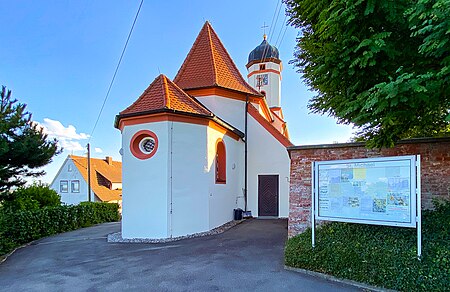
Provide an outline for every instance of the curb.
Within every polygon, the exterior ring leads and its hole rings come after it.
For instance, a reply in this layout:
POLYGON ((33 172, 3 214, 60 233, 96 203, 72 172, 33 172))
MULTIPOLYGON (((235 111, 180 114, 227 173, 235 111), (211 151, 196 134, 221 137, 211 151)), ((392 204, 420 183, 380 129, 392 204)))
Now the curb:
POLYGON ((15 248, 11 251, 8 253, 4 255, 0 255, 0 264, 2 264, 4 262, 12 255, 18 250, 22 248, 26 247, 42 239, 48 238, 54 236, 61 234, 78 230, 86 228, 92 227, 103 224, 108 224, 117 223, 121 221, 117 221, 115 222, 108 222, 96 224, 88 227, 79 228, 77 229, 64 232, 62 232, 50 235, 36 239, 30 242, 24 244, 15 248))
POLYGON ((107 235, 107 243, 146 243, 153 244, 168 243, 181 240, 196 238, 208 236, 217 235, 222 233, 240 224, 249 219, 243 219, 241 220, 234 220, 217 227, 208 231, 181 236, 168 238, 149 239, 151 238, 136 238, 126 239, 122 238, 121 232, 112 233, 107 235))
POLYGON ((340 283, 353 286, 367 291, 384 292, 394 292, 398 290, 395 290, 382 288, 351 280, 339 278, 335 277, 331 275, 313 271, 298 268, 290 267, 285 265, 284 268, 286 270, 295 272, 312 276, 324 279, 331 281, 340 283))
POLYGON ((35 242, 37 240, 33 240, 35 241, 32 241, 22 245, 15 248, 10 252, 2 256, 0 256, 0 264, 2 264, 4 262, 12 255, 18 250, 28 246, 35 242))

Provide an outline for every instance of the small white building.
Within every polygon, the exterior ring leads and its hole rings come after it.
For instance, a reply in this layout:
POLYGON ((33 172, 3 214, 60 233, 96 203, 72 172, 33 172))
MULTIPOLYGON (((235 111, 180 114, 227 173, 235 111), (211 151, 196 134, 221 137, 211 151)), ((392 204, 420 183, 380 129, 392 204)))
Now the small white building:
MULTIPOLYGON (((61 201, 66 204, 77 204, 89 200, 88 191, 88 161, 87 157, 71 155, 68 155, 66 159, 53 180, 50 186, 53 189, 61 196, 61 201)), ((118 161, 113 161, 111 157, 107 157, 104 159, 90 158, 91 176, 91 201, 96 202, 108 202, 121 204, 122 196, 122 163, 118 161)))
POLYGON ((291 145, 282 112, 280 91, 282 66, 277 49, 267 43, 266 39, 250 53, 247 66, 249 84, 245 81, 209 22, 205 22, 188 55, 173 81, 163 75, 158 76, 135 102, 116 117, 115 126, 122 132, 123 174, 123 197, 122 238, 169 238, 207 231, 233 220, 233 209, 240 208, 248 210, 256 217, 288 217, 290 160, 286 147, 291 145))

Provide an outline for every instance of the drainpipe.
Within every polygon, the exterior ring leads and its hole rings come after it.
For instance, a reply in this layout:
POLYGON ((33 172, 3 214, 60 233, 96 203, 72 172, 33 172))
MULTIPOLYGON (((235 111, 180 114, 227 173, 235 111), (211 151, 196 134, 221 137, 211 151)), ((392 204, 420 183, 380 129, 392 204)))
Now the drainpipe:
POLYGON ((170 238, 172 238, 173 232, 173 168, 172 170, 173 164, 173 121, 170 122, 169 135, 169 165, 169 189, 170 207, 169 214, 170 212, 169 221, 169 228, 170 238))
POLYGON ((247 176, 248 168, 248 156, 247 151, 248 131, 248 105, 249 97, 247 93, 246 97, 245 110, 245 131, 244 129, 245 135, 245 156, 244 167, 245 171, 244 178, 244 190, 245 212, 247 212, 247 188, 248 174, 247 176))

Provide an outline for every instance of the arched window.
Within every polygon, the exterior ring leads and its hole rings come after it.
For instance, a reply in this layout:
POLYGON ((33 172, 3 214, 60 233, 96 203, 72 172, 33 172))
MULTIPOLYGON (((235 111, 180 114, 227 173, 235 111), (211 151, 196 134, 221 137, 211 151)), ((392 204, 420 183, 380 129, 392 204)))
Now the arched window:
POLYGON ((216 165, 216 183, 223 184, 227 183, 226 182, 226 151, 224 142, 223 142, 220 138, 216 144, 216 161, 215 159, 216 165))

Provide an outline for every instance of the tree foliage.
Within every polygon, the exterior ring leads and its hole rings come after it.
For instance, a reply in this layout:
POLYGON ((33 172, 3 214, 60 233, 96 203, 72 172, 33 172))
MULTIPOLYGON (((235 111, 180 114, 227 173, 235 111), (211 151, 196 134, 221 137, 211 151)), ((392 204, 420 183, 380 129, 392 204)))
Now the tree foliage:
POLYGON ((293 62, 303 76, 307 84, 316 94, 309 102, 309 108, 313 113, 327 114, 337 118, 339 123, 353 124, 359 128, 358 136, 367 141, 370 147, 390 147, 399 139, 414 137, 450 135, 450 85, 450 1, 446 0, 327 0, 323 1, 305 0, 285 0, 291 24, 301 30, 298 40, 293 62))
POLYGON ((15 212, 19 210, 35 210, 40 209, 46 207, 56 207, 61 205, 61 198, 59 194, 54 190, 49 187, 49 185, 40 183, 34 183, 31 185, 17 188, 11 194, 10 192, 9 200, 4 200, 2 203, 2 207, 9 210, 15 212))
POLYGON ((0 200, 10 198, 13 193, 9 191, 11 187, 24 185, 24 177, 36 177, 44 174, 44 171, 37 169, 51 162, 52 157, 59 152, 56 140, 49 140, 46 134, 36 124, 31 121, 31 114, 25 110, 27 105, 16 102, 18 101, 12 98, 10 89, 7 91, 4 85, 0 93, 0 200))

